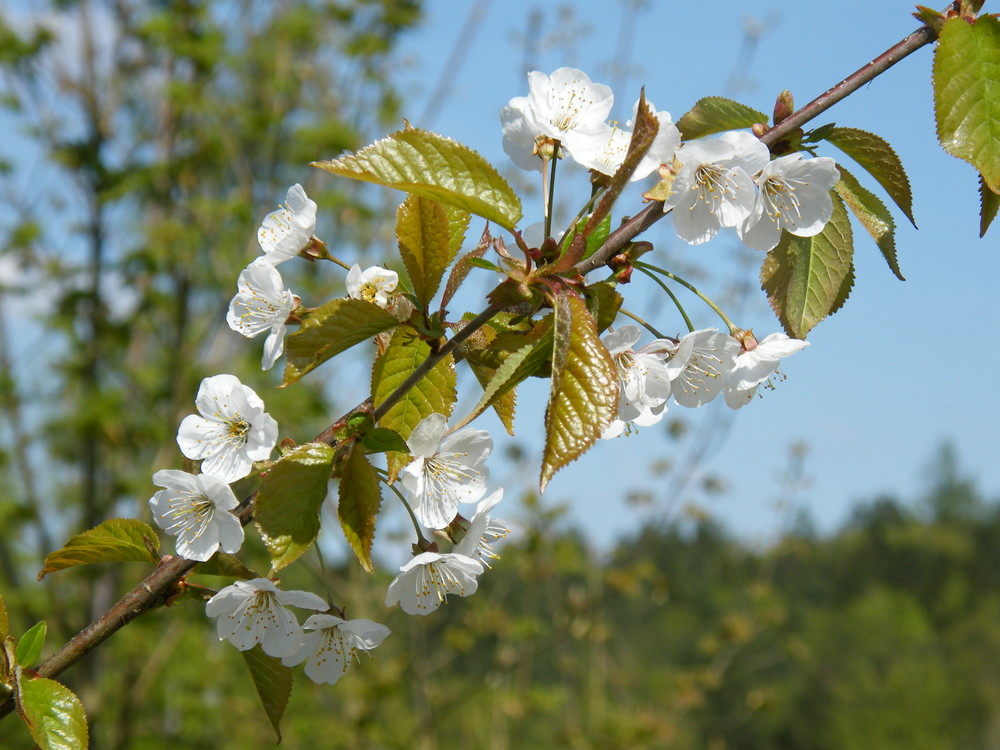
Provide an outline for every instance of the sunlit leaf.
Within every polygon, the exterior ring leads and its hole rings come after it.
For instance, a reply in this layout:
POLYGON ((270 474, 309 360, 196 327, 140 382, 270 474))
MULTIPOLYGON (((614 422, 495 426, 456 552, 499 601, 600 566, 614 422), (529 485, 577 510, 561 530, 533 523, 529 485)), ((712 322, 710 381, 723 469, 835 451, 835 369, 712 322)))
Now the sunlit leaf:
POLYGON ((286 386, 297 381, 305 374, 337 354, 399 324, 397 318, 374 303, 359 299, 339 298, 330 301, 318 308, 304 319, 299 329, 287 336, 285 342, 286 364, 282 386, 286 386))
POLYGON ((776 248, 769 252, 761 268, 761 282, 771 305, 789 336, 804 339, 811 329, 845 302, 850 290, 847 280, 852 277, 853 239, 849 218, 840 197, 833 193, 833 216, 821 233, 813 237, 798 237, 785 232, 776 248))
POLYGON ((981 174, 980 176, 980 196, 981 206, 980 237, 984 237, 996 216, 1000 207, 1000 194, 989 189, 981 174))
POLYGON ((366 458, 364 450, 356 446, 347 457, 340 477, 339 490, 338 515, 345 537, 365 570, 370 573, 374 572, 371 556, 372 544, 374 539, 376 519, 381 503, 381 491, 378 474, 366 458))
POLYGON ((455 250, 452 244, 448 216, 443 206, 435 200, 410 194, 397 210, 396 236, 401 257, 407 270, 413 291, 421 306, 426 309, 437 290, 445 272, 453 259, 455 250))
POLYGON ((292 690, 293 677, 291 668, 283 665, 280 659, 265 654, 259 645, 251 649, 241 652, 250 673, 252 680, 268 719, 274 729, 278 743, 282 742, 280 724, 292 690))
POLYGON ((15 652, 17 663, 22 666, 30 666, 37 663, 45 643, 47 631, 47 625, 45 621, 40 621, 27 631, 18 641, 15 652))
POLYGON ((136 519, 113 519, 103 522, 94 528, 70 538, 62 548, 51 553, 46 557, 44 567, 38 575, 39 580, 50 573, 72 567, 97 563, 118 562, 146 562, 157 563, 159 558, 155 552, 159 547, 158 535, 150 526, 136 519))
POLYGON ((444 310, 477 261, 480 261, 485 253, 492 245, 492 238, 487 225, 484 229, 477 247, 460 258, 450 273, 442 296, 441 309, 444 310))
POLYGON ((835 186, 837 192, 875 241, 893 273, 901 280, 905 280, 899 268, 894 237, 895 223, 889 210, 879 198, 859 184, 856 178, 840 165, 841 178, 835 186))
POLYGON ((86 750, 89 745, 89 736, 86 716, 81 702, 71 690, 58 682, 45 678, 31 678, 23 671, 16 687, 18 711, 31 733, 32 737, 40 750, 86 750))
POLYGON ((434 199, 480 216, 509 229, 514 227, 521 215, 520 199, 492 165, 476 152, 453 140, 425 130, 411 128, 393 133, 354 154, 349 154, 334 160, 313 162, 312 165, 342 176, 396 188, 412 194, 434 199))
POLYGON ((973 164, 993 193, 1000 193, 1000 20, 986 14, 972 23, 960 18, 952 18, 945 22, 938 39, 933 68, 933 85, 938 139, 949 154, 973 164))
POLYGON ((392 451, 401 451, 405 452, 408 449, 405 441, 396 431, 385 428, 374 428, 363 436, 362 444, 368 453, 376 453, 392 451))
POLYGON ((747 129, 758 123, 767 123, 768 119, 767 115, 752 108, 727 98, 713 96, 700 99, 676 124, 684 140, 690 140, 725 131, 743 129, 747 129))
POLYGON ((299 446, 284 456, 269 469, 258 492, 254 507, 254 521, 270 554, 273 568, 276 571, 286 566, 304 553, 314 541, 320 528, 320 510, 326 495, 334 454, 333 448, 324 443, 309 443, 299 446))
POLYGON ((556 472, 588 450, 617 413, 618 386, 615 366, 607 349, 601 342, 593 319, 584 301, 575 295, 558 295, 556 300, 550 397, 545 416, 546 439, 540 481, 542 491, 556 472))

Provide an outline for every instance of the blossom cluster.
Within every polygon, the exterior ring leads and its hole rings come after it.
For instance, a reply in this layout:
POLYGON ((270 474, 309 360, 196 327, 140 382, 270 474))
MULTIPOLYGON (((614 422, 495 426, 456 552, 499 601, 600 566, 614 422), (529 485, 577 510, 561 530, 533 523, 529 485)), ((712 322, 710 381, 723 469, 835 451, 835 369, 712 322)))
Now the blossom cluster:
MULTIPOLYGON (((750 248, 767 251, 777 246, 783 230, 804 237, 817 235, 833 215, 830 191, 840 176, 833 158, 805 158, 801 151, 772 159, 767 146, 749 131, 730 131, 713 138, 681 143, 681 136, 668 111, 658 111, 647 101, 660 125, 656 138, 630 179, 639 180, 657 172, 673 181, 662 210, 672 214, 677 236, 691 244, 701 244, 713 238, 722 227, 735 229, 741 240, 750 248)), ((623 164, 632 133, 606 121, 615 101, 610 87, 592 81, 583 71, 561 67, 549 76, 534 70, 528 74, 529 96, 513 98, 501 113, 504 149, 518 167, 528 170, 542 169, 551 157, 567 155, 585 168, 610 176, 623 164)), ((639 102, 627 126, 632 128, 639 102)))

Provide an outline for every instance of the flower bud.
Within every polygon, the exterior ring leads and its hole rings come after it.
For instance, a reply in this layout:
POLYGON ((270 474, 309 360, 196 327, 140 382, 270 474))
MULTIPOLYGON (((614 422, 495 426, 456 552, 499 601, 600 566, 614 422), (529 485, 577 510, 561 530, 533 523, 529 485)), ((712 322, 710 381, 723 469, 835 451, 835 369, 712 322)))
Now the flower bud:
POLYGON ((792 114, 795 110, 793 97, 789 90, 785 89, 778 96, 775 103, 773 113, 773 121, 775 126, 780 123, 792 114))

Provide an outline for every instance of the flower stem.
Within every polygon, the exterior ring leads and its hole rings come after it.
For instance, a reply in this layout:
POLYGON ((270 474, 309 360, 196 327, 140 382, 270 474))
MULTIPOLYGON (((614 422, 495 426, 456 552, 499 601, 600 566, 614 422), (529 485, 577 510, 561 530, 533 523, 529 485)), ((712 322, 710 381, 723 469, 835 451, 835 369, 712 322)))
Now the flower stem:
MULTIPOLYGON (((641 270, 656 272, 684 286, 700 298, 719 315, 733 334, 738 330, 737 328, 714 302, 692 284, 670 272, 656 266, 640 261, 635 261, 633 265, 641 270)), ((689 320, 688 322, 689 329, 694 330, 689 320)))
POLYGON ((543 158, 543 190, 544 212, 544 234, 543 239, 548 238, 551 233, 552 218, 554 202, 554 189, 559 152, 560 146, 560 142, 556 139, 554 147, 550 165, 546 165, 545 161, 543 158), (545 169, 546 166, 550 167, 547 174, 545 169))
POLYGON ((658 277, 651 271, 643 266, 646 264, 636 262, 633 265, 659 285, 667 295, 671 298, 684 320, 689 332, 695 330, 693 325, 683 306, 680 301, 670 288, 658 277))
POLYGON ((388 488, 394 492, 408 513, 414 528, 418 541, 418 546, 424 546, 429 543, 422 533, 422 529, 412 509, 407 501, 395 486, 388 483, 383 477, 383 480, 388 488))
POLYGON ((638 323, 648 330, 653 336, 659 339, 668 338, 662 334, 652 325, 640 317, 623 308, 619 308, 619 313, 625 315, 638 323))

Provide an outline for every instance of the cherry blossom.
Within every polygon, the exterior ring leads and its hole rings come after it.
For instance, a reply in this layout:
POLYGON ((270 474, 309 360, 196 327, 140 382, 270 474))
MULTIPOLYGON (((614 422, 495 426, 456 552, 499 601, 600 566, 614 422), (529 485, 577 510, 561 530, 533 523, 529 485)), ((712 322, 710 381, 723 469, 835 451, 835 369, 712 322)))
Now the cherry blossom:
POLYGON ((268 459, 277 439, 278 426, 275 420, 264 412, 264 404, 255 392, 232 375, 222 374, 203 379, 196 398, 197 415, 189 415, 182 420, 177 437, 177 442, 183 454, 193 460, 202 460, 201 473, 210 474, 225 482, 232 482, 248 475, 252 469, 254 462, 268 459))
POLYGON ((618 417, 606 428, 601 437, 605 439, 616 437, 624 431, 630 422, 640 426, 649 426, 659 421, 666 411, 666 403, 671 393, 670 377, 665 361, 672 350, 673 343, 660 338, 637 350, 632 349, 642 335, 639 326, 625 325, 601 338, 616 365, 620 388, 618 417))
POLYGON ((385 602, 387 607, 398 603, 405 613, 427 615, 447 601, 448 595, 469 596, 477 591, 478 583, 477 578, 484 570, 482 563, 464 554, 452 553, 423 552, 413 558, 401 568, 401 573, 389 584, 385 602))
POLYGON ((345 620, 338 616, 327 614, 315 614, 310 616, 302 626, 303 633, 301 644, 297 652, 282 658, 284 666, 292 666, 305 662, 305 674, 318 684, 335 684, 347 671, 357 650, 368 653, 379 645, 390 633, 390 628, 367 619, 345 620))
MULTIPOLYGON (((575 161, 588 168, 609 176, 613 175, 624 161, 632 136, 632 132, 613 125, 606 125, 592 134, 579 136, 575 139, 572 154, 575 161)), ((631 176, 630 181, 642 180, 653 173, 663 164, 671 164, 680 142, 680 133, 673 123, 669 111, 655 112, 660 127, 653 143, 631 176)), ((626 125, 632 128, 636 118, 639 101, 633 106, 633 117, 626 125)), ((654 105, 647 100, 647 105, 655 111, 654 105)))
POLYGON ((248 338, 253 338, 265 331, 269 331, 264 347, 262 369, 269 370, 282 352, 288 316, 296 306, 296 300, 291 291, 283 288, 282 278, 276 268, 262 259, 258 259, 245 268, 238 277, 238 294, 232 299, 227 316, 227 322, 230 328, 248 338))
POLYGON ((732 337, 712 329, 702 329, 686 334, 672 348, 671 356, 666 365, 672 385, 672 395, 678 404, 687 407, 698 407, 713 400, 722 390, 726 383, 726 376, 733 369, 736 357, 740 350, 740 344, 732 337))
POLYGON ((362 299, 384 308, 388 307, 391 299, 390 294, 396 287, 398 283, 398 274, 393 271, 379 267, 370 267, 362 271, 358 264, 354 264, 347 274, 346 284, 349 297, 356 299, 362 299))
POLYGON ((258 242, 264 254, 263 260, 274 265, 279 264, 294 257, 311 243, 316 224, 317 204, 308 197, 300 184, 294 184, 286 193, 285 204, 265 217, 257 233, 258 242))
POLYGON ((228 484, 213 476, 204 474, 196 475, 176 470, 160 470, 153 475, 153 483, 164 488, 153 495, 149 502, 155 523, 169 535, 176 537, 176 551, 182 558, 206 562, 219 548, 228 553, 236 553, 244 541, 244 530, 239 520, 231 511, 240 504, 228 484))
POLYGON ((493 542, 499 539, 505 539, 511 532, 505 521, 492 518, 490 512, 503 499, 503 489, 501 488, 481 500, 477 506, 476 512, 468 523, 465 535, 455 548, 454 552, 474 559, 480 558, 485 566, 490 567, 486 559, 498 559, 499 555, 494 551, 493 542))
POLYGON ((780 365, 781 360, 809 346, 809 342, 791 338, 781 332, 770 334, 758 343, 751 333, 744 337, 744 350, 735 359, 734 366, 726 376, 725 399, 727 405, 734 409, 738 409, 750 402, 761 384, 768 380, 780 365))
POLYGON ((449 525, 457 513, 459 503, 478 501, 485 492, 488 479, 488 470, 483 464, 490 455, 493 443, 489 435, 485 430, 467 429, 447 436, 447 420, 443 415, 434 413, 417 424, 407 441, 410 453, 417 458, 400 471, 400 481, 409 494, 413 513, 422 524, 432 529, 443 529, 449 525))
POLYGON ((832 200, 830 191, 839 179, 839 171, 833 158, 824 157, 807 159, 800 153, 794 153, 771 160, 754 180, 760 189, 752 211, 738 229, 739 237, 749 248, 766 251, 773 249, 780 240, 782 229, 802 237, 814 236, 820 232, 832 216, 832 200))
POLYGON ((215 594, 206 604, 206 615, 217 619, 217 632, 220 640, 227 640, 241 651, 246 651, 259 643, 266 654, 280 658, 296 653, 301 645, 303 633, 296 617, 285 606, 292 606, 315 610, 328 610, 328 604, 313 593, 302 591, 285 591, 278 589, 270 579, 257 578, 249 581, 238 581, 215 594))

